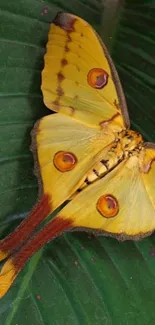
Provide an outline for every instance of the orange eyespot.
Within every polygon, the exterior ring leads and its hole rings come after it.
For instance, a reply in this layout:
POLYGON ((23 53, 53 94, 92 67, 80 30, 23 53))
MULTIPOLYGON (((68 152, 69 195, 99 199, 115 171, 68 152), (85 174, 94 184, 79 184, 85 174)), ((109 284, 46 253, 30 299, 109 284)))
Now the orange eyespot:
POLYGON ((90 70, 87 77, 89 85, 93 87, 94 88, 98 89, 102 89, 108 82, 108 73, 104 70, 100 68, 95 68, 90 70))
POLYGON ((72 170, 75 166, 77 162, 77 160, 76 156, 72 153, 70 152, 60 151, 55 154, 53 162, 55 166, 59 171, 64 172, 72 170))
POLYGON ((103 216, 107 218, 111 218, 116 216, 119 210, 119 207, 117 199, 112 195, 108 194, 106 195, 101 196, 97 202, 97 209, 100 213, 103 216))

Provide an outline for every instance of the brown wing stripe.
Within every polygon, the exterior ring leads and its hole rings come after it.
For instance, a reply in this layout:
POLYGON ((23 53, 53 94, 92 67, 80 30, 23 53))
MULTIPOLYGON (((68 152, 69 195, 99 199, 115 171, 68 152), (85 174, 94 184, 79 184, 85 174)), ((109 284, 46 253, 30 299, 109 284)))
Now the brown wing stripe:
POLYGON ((5 238, 4 239, 0 241, 0 260, 2 260, 13 253, 14 251, 15 250, 19 248, 30 236, 35 229, 52 211, 52 209, 49 196, 45 193, 37 204, 36 204, 27 218, 25 218, 23 222, 21 222, 19 226, 15 228, 15 230, 5 238))

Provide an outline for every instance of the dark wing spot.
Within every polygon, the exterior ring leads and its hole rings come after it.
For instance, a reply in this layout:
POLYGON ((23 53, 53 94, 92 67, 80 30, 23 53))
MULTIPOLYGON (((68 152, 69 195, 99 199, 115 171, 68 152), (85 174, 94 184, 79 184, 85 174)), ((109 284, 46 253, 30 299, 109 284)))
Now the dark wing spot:
POLYGON ((60 27, 64 30, 71 32, 72 32, 76 29, 74 29, 74 24, 76 20, 76 18, 75 18, 70 14, 62 12, 59 12, 56 16, 53 21, 54 24, 60 27))
POLYGON ((59 106, 59 99, 57 98, 54 102, 53 100, 53 104, 57 107, 59 106))
POLYGON ((63 67, 68 64, 68 63, 67 59, 63 58, 61 61, 61 64, 63 67))
POLYGON ((61 86, 59 85, 57 89, 57 94, 59 97, 64 95, 64 92, 61 86))
POLYGON ((69 48, 67 44, 65 46, 65 52, 69 52, 69 48))
POLYGON ((70 32, 68 32, 67 37, 67 41, 68 43, 72 41, 70 34, 70 32))
POLYGON ((62 82, 65 78, 63 74, 61 73, 63 72, 59 72, 57 75, 59 83, 60 82, 62 82))

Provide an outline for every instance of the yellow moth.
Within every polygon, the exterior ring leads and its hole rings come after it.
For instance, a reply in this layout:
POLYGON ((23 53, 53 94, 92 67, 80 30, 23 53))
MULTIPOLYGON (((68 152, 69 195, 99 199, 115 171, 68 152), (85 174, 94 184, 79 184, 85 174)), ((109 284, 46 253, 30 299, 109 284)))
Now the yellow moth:
POLYGON ((44 117, 36 123, 32 132, 32 149, 35 161, 35 171, 39 181, 39 200, 26 219, 8 236, 0 242, 0 260, 6 259, 0 274, 0 298, 6 293, 18 274, 32 255, 44 244, 65 231, 76 230, 88 230, 122 239, 137 239, 150 235, 155 229, 155 144, 144 142, 141 135, 134 131, 130 130, 130 123, 125 99, 118 75, 106 48, 97 34, 87 22, 76 16, 63 12, 57 14, 50 27, 41 86, 44 102, 47 107, 56 113, 44 117), (66 200, 70 200, 56 217, 50 221, 39 231, 33 234, 37 226, 50 214, 66 200))

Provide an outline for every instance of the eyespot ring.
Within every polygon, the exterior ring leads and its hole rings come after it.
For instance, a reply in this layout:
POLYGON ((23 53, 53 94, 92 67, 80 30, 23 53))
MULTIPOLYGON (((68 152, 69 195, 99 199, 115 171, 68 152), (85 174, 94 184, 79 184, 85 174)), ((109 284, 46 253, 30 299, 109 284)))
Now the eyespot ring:
POLYGON ((110 194, 105 194, 107 195, 103 195, 98 199, 97 204, 96 206, 98 211, 103 217, 108 218, 112 218, 116 216, 118 214, 119 210, 119 205, 117 200, 114 196, 110 194))
POLYGON ((100 68, 95 68, 91 69, 88 73, 87 77, 88 83, 91 87, 98 89, 102 89, 103 88, 107 85, 108 81, 108 73, 104 70, 100 68))
POLYGON ((60 151, 54 155, 54 157, 53 162, 55 167, 60 171, 63 172, 69 171, 73 169, 77 163, 77 158, 72 152, 60 151))

